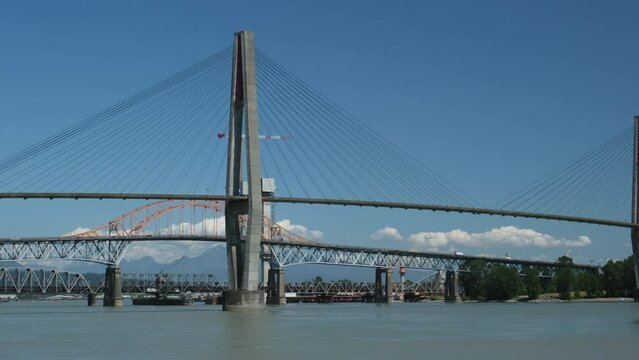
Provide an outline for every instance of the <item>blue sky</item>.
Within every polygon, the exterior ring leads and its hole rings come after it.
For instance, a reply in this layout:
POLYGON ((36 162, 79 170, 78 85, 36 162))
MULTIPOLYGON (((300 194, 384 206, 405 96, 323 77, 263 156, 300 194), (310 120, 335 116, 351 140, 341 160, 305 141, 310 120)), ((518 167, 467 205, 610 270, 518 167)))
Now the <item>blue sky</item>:
MULTIPOLYGON (((0 159, 5 157, 124 98, 230 45, 233 32, 243 29, 255 30, 257 46, 378 132, 484 203, 492 204, 631 125, 632 117, 639 112, 639 92, 635 91, 639 73, 639 30, 635 24, 639 5, 631 1, 578 1, 406 1, 402 2, 344 1, 301 2, 117 1, 101 4, 76 1, 50 2, 46 1, 0 5, 0 120, 0 159)), ((460 250, 469 253, 554 258, 568 251, 583 261, 629 256, 629 231, 604 227, 529 220, 372 209, 357 209, 280 205, 277 216, 325 233, 325 241, 383 247, 417 248, 408 239, 411 234, 460 230, 479 234, 504 226, 531 229, 558 239, 576 239, 583 234, 591 239, 591 245, 557 247, 450 244, 437 248, 442 251, 460 250), (372 233, 387 226, 399 230, 403 240, 371 240, 372 233)), ((1 201, 0 206, 0 235, 49 235, 102 223, 135 206, 138 202, 1 201)))

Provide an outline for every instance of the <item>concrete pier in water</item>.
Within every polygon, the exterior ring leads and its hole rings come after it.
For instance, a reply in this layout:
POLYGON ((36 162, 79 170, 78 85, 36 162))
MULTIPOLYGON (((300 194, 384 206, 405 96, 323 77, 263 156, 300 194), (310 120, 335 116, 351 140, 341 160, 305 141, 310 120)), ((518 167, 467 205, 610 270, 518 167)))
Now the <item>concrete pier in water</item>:
POLYGON ((267 301, 266 299, 268 305, 282 305, 286 304, 286 300, 285 293, 286 292, 285 285, 286 285, 285 280, 284 273, 283 269, 268 269, 267 296, 267 301))
POLYGON ((121 269, 116 266, 109 265, 106 269, 104 292, 104 298, 103 305, 108 306, 115 307, 122 306, 122 294, 121 273, 121 269))
POLYGON ((374 301, 378 303, 389 303, 393 302, 393 291, 392 268, 376 268, 375 275, 375 282, 374 301))
POLYGON ((459 302, 461 301, 458 271, 446 271, 445 290, 445 302, 459 302))

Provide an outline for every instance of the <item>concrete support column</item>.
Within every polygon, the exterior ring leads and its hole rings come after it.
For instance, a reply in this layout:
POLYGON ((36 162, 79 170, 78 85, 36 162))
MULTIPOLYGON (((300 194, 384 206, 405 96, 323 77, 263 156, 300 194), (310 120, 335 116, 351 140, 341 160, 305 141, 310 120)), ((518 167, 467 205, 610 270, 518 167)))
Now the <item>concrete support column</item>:
POLYGON ((267 300, 267 304, 272 305, 282 305, 286 304, 285 291, 286 293, 285 284, 285 278, 283 269, 270 269, 268 273, 267 300))
POLYGON ((639 229, 631 229, 631 238, 633 253, 633 258, 635 274, 635 280, 634 301, 639 303, 639 229))
POLYGON ((386 303, 390 303, 394 301, 393 292, 393 285, 392 272, 392 268, 388 268, 386 269, 385 290, 385 301, 386 303))
POLYGON ((392 278, 392 269, 388 268, 376 268, 375 275, 374 301, 378 303, 389 303, 393 301, 393 297, 392 286, 393 283, 392 278))
MULTIPOLYGON (((639 224, 639 115, 634 117, 634 136, 633 159, 632 199, 631 218, 631 222, 636 225, 639 224)), ((635 280, 634 301, 639 303, 639 229, 633 228, 631 231, 631 242, 633 253, 633 259, 635 275, 635 280)))
POLYGON ((445 294, 445 302, 460 302, 461 298, 459 293, 460 291, 458 275, 457 271, 446 271, 445 294))
POLYGON ((94 306, 96 302, 96 296, 94 292, 92 291, 88 293, 87 298, 87 305, 90 306, 94 306))
POLYGON ((286 304, 286 283, 283 269, 280 269, 278 273, 278 289, 279 303, 280 305, 285 304, 286 304))
POLYGON ((118 266, 110 265, 106 269, 105 279, 104 294, 104 298, 103 305, 106 306, 117 307, 122 306, 122 297, 121 274, 121 270, 118 266))
POLYGON ((226 230, 230 288, 223 293, 223 310, 256 310, 264 307, 264 291, 259 289, 260 256, 263 225, 263 211, 262 184, 260 172, 260 158, 256 82, 255 52, 253 32, 243 31, 234 35, 234 48, 232 68, 231 99, 229 125, 229 141, 227 167, 227 195, 242 196, 242 145, 245 145, 247 185, 248 189, 247 198, 245 202, 246 212, 242 212, 248 215, 245 236, 241 236, 238 226, 233 226, 236 222, 235 214, 227 207, 235 205, 232 201, 226 203, 226 230), (242 140, 242 129, 244 129, 245 141, 242 140), (228 218, 229 214, 234 218, 228 218))
POLYGON ((403 266, 401 266, 400 269, 400 282, 399 295, 399 299, 402 301, 404 301, 405 281, 406 268, 403 266))
POLYGON ((375 281, 374 294, 375 302, 379 302, 377 301, 382 298, 383 294, 382 279, 382 273, 383 269, 381 268, 376 268, 375 271, 375 281))
POLYGON ((264 254, 262 260, 262 282, 265 288, 268 288, 269 282, 270 284, 270 279, 269 275, 271 270, 270 255, 271 254, 264 254))

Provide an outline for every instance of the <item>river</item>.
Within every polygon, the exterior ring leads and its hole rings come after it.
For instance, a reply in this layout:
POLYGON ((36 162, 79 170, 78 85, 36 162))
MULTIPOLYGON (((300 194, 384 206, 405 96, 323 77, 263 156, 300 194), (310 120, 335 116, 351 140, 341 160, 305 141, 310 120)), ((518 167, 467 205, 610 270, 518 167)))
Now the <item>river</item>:
POLYGON ((639 345, 639 303, 475 303, 453 304, 438 303, 354 304, 291 304, 258 312, 222 312, 221 307, 200 304, 184 307, 131 306, 129 302, 121 308, 87 307, 84 301, 50 301, 0 303, 0 359, 299 359, 541 359, 599 359, 636 358, 639 345))

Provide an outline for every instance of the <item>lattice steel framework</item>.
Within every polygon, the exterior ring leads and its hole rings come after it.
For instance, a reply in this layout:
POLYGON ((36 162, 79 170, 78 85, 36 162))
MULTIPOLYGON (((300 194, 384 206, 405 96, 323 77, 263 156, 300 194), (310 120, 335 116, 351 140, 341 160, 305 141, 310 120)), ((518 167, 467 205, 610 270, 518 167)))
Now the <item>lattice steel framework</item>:
POLYGON ((4 293, 13 293, 17 294, 24 293, 37 293, 41 294, 50 293, 86 293, 91 292, 91 287, 82 274, 72 272, 48 269, 13 268, 9 269, 0 268, 0 290, 4 293))
MULTIPOLYGON (((375 284, 371 282, 351 282, 347 281, 325 282, 312 282, 289 283, 286 284, 286 292, 290 292, 305 295, 358 295, 373 294, 375 291, 375 284)), ((403 290, 405 292, 410 292, 436 294, 444 294, 444 283, 435 279, 429 279, 429 280, 406 284, 403 290)), ((393 292, 398 293, 402 291, 400 283, 393 283, 393 292)))
POLYGON ((16 239, 0 242, 0 261, 33 261, 48 260, 75 260, 92 262, 104 264, 118 264, 130 242, 129 240, 112 240, 108 238, 95 239, 80 239, 42 238, 37 240, 23 239, 16 239))
MULTIPOLYGON (((225 282, 219 282, 214 274, 162 274, 166 277, 167 283, 172 285, 172 292, 178 292, 183 293, 187 292, 202 293, 219 293, 229 285, 225 282)), ((122 276, 122 293, 144 293, 148 290, 156 287, 157 274, 130 274, 124 273, 122 276)), ((99 286, 98 291, 103 290, 99 286)))
MULTIPOLYGON (((262 254, 270 256, 272 264, 281 267, 303 264, 320 264, 367 267, 396 267, 403 266, 407 268, 428 270, 459 271, 464 272, 469 271, 468 262, 475 260, 484 260, 488 265, 501 264, 516 268, 521 275, 528 266, 538 269, 540 276, 551 277, 559 268, 558 263, 499 258, 468 256, 439 253, 417 252, 312 243, 289 243, 283 240, 262 241, 262 254)), ((127 246, 134 241, 170 240, 183 241, 202 241, 223 242, 224 238, 217 238, 193 236, 171 237, 153 237, 70 239, 53 238, 0 240, 0 261, 49 260, 77 260, 95 262, 105 264, 118 264, 127 246)), ((573 265, 576 271, 596 271, 598 267, 586 265, 573 265)))
MULTIPOLYGON (((540 277, 551 277, 559 268, 559 264, 551 262, 531 261, 503 258, 478 257, 437 253, 415 252, 396 250, 355 247, 334 245, 307 244, 290 244, 269 242, 271 257, 276 264, 283 267, 302 264, 319 264, 353 266, 378 268, 401 267, 430 270, 469 272, 469 262, 476 260, 483 260, 489 266, 500 264, 517 269, 519 274, 523 274, 528 267, 532 267, 538 270, 540 277)), ((575 265, 574 269, 578 271, 596 271, 598 267, 583 265, 575 265)))

